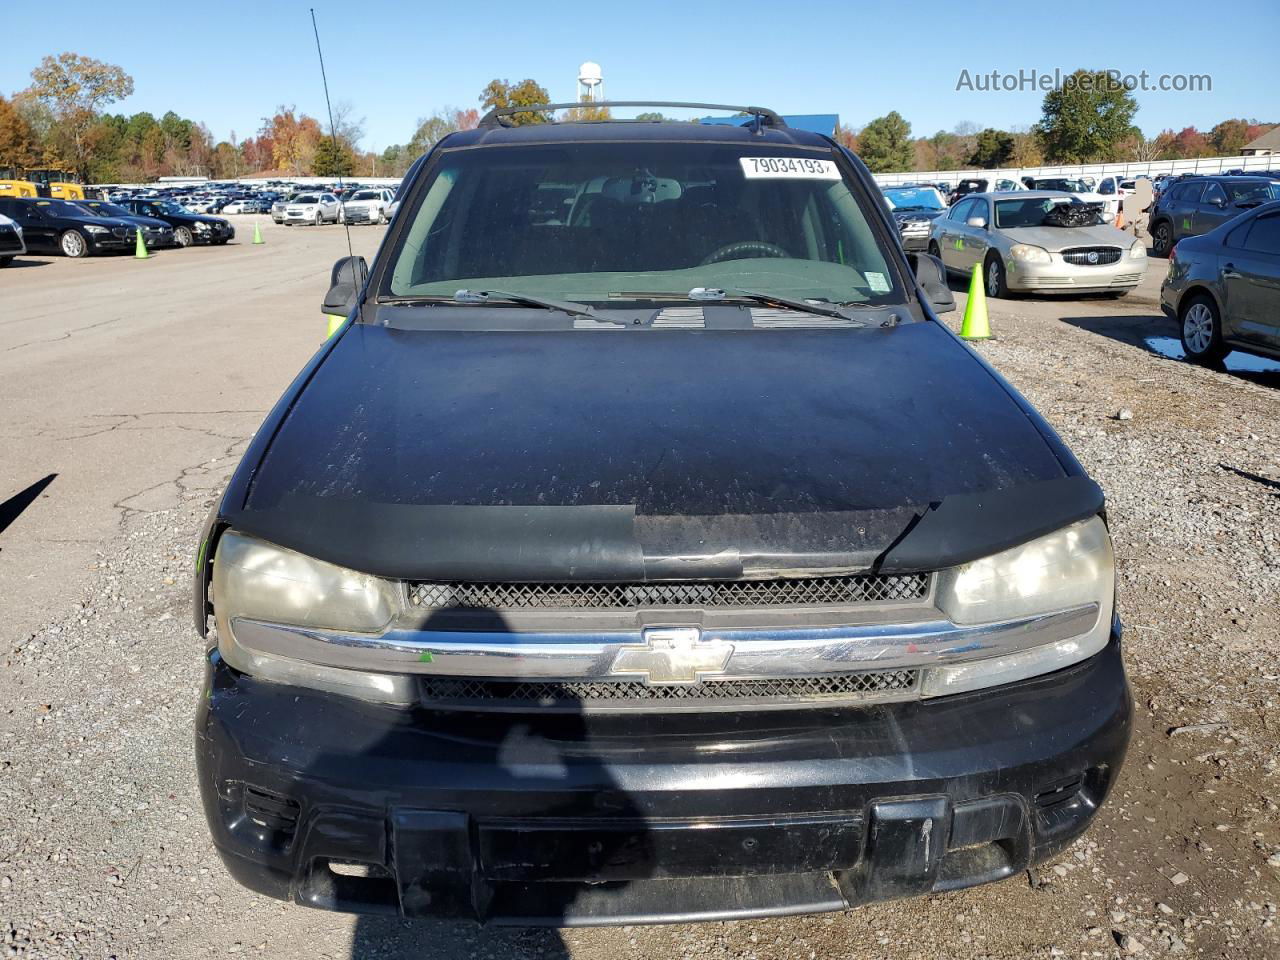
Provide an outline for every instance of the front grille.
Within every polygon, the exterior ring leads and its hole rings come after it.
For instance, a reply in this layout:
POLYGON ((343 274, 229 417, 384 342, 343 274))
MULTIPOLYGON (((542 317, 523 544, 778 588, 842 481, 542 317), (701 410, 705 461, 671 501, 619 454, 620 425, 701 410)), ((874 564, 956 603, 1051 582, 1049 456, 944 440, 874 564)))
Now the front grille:
POLYGON ((731 702, 786 703, 844 700, 903 699, 917 692, 919 681, 919 670, 900 669, 786 678, 711 680, 681 685, 650 685, 637 681, 504 681, 470 678, 421 676, 422 700, 429 704, 526 705, 546 707, 607 704, 692 702, 703 703, 731 702))
POLYGON ((1108 246, 1096 246, 1092 247, 1085 247, 1071 248, 1063 251, 1062 255, 1065 262, 1073 265, 1084 266, 1096 266, 1112 264, 1118 262, 1121 256, 1121 248, 1108 246))
POLYGON ((575 609, 628 610, 673 607, 725 608, 830 605, 917 601, 927 597, 929 582, 927 573, 896 575, 861 575, 760 580, 594 583, 430 582, 410 584, 410 602, 417 607, 439 609, 575 609))

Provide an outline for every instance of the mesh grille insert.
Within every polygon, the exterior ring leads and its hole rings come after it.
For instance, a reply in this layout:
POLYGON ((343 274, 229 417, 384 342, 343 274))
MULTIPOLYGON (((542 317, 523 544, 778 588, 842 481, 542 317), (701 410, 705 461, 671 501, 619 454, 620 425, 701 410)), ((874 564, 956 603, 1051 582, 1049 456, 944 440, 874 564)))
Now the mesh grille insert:
POLYGON ((911 694, 918 688, 919 670, 899 669, 802 677, 705 681, 688 685, 648 685, 638 681, 500 681, 470 678, 424 676, 420 678, 424 701, 468 702, 488 704, 521 703, 547 706, 610 703, 780 701, 860 700, 911 694))
POLYGON ((416 607, 452 609, 587 609, 615 610, 691 606, 706 608, 735 608, 804 605, 837 605, 922 600, 928 593, 928 574, 868 575, 763 580, 654 582, 650 583, 587 583, 433 582, 410 584, 410 602, 416 607))
POLYGON ((1106 265, 1118 262, 1121 256, 1121 248, 1106 246, 1071 248, 1064 250, 1062 254, 1064 261, 1070 264, 1084 266, 1106 265))

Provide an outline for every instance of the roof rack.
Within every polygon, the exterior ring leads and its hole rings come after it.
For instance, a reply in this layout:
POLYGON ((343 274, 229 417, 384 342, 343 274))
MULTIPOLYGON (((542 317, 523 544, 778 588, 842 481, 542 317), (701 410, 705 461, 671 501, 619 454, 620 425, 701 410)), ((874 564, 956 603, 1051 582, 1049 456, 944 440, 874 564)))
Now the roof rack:
POLYGON ((774 110, 761 107, 690 102, 654 101, 628 101, 594 101, 527 105, 492 109, 481 118, 477 127, 484 129, 502 126, 512 126, 503 119, 519 113, 534 112, 549 112, 585 108, 600 109, 618 107, 688 108, 704 110, 727 111, 743 114, 754 119, 754 127, 757 133, 762 126, 784 129, 788 125, 774 110))

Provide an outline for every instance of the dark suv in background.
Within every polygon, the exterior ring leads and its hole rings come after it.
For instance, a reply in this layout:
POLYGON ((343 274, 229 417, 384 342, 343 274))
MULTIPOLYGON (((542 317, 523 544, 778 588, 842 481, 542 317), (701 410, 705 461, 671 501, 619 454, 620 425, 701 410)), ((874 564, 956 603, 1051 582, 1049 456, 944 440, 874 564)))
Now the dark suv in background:
POLYGON ((1268 177, 1248 176, 1215 176, 1184 178, 1163 190, 1149 213, 1149 227, 1153 240, 1153 250, 1157 256, 1167 257, 1175 244, 1182 238, 1207 233, 1247 210, 1280 198, 1280 182, 1268 177))
POLYGON ((550 925, 705 920, 843 909, 867 901, 946 891, 1012 876, 1058 853, 1085 830, 1114 784, 1127 748, 1132 713, 1114 604, 1114 562, 1101 491, 1047 423, 934 313, 955 307, 936 258, 904 253, 893 218, 864 164, 828 137, 795 129, 766 109, 698 104, 699 111, 745 112, 741 125, 611 122, 506 125, 517 109, 492 111, 474 130, 446 135, 411 173, 377 260, 340 259, 324 311, 346 317, 269 414, 210 516, 197 551, 194 614, 200 635, 211 635, 197 719, 198 780, 213 840, 231 874, 256 891, 319 908, 550 925))

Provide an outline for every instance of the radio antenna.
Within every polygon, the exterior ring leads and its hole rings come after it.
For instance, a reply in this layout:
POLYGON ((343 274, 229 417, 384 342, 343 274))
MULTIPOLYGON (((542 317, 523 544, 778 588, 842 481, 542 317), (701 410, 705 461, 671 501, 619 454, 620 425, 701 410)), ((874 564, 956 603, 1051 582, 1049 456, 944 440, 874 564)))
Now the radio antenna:
MULTIPOLYGON (((312 21, 322 79, 327 111, 330 124, 330 133, 332 145, 336 156, 338 148, 338 142, 336 136, 336 127, 327 82, 327 78, 314 8, 309 8, 312 21)), ((345 209, 340 198, 339 203, 347 242, 349 257, 354 257, 349 223, 345 215, 345 209)), ((363 289, 356 291, 360 297, 358 301, 358 306, 361 322, 363 322, 363 289)), ((343 181, 341 173, 337 173, 338 192, 343 193, 343 181)))

